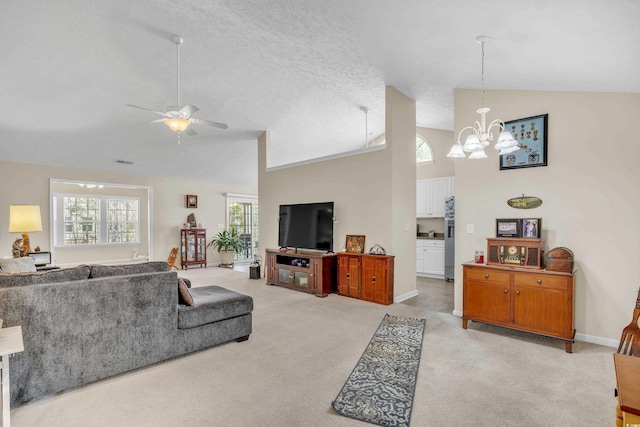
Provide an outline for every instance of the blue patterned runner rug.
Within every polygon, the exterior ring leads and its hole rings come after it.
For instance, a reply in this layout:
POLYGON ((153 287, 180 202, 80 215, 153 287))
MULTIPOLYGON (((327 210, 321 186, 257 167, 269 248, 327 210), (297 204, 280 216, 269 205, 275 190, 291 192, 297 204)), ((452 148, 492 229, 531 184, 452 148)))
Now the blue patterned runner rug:
POLYGON ((340 415, 382 426, 409 426, 422 346, 425 324, 425 319, 393 316, 386 314, 359 361, 337 397, 331 404, 340 415))

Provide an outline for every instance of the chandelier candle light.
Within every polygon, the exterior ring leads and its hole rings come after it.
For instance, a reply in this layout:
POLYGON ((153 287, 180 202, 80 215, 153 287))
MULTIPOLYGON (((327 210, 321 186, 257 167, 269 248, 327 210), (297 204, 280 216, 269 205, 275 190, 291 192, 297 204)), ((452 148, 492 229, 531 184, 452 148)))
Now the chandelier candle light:
POLYGON ((491 39, 487 36, 479 36, 475 39, 482 45, 482 58, 481 62, 482 66, 481 70, 482 74, 482 107, 476 111, 480 116, 480 121, 477 121, 471 126, 464 127, 459 133, 457 141, 452 147, 446 157, 461 158, 466 157, 465 152, 471 153, 468 158, 473 159, 487 158, 484 148, 489 145, 489 141, 493 140, 492 128, 497 126, 500 130, 499 138, 495 146, 501 155, 513 152, 519 149, 517 142, 513 137, 510 132, 505 129, 504 121, 497 119, 490 122, 488 127, 486 123, 486 115, 491 109, 484 106, 484 45, 491 39), (461 142, 461 135, 468 130, 472 132, 466 139, 464 145, 461 142))

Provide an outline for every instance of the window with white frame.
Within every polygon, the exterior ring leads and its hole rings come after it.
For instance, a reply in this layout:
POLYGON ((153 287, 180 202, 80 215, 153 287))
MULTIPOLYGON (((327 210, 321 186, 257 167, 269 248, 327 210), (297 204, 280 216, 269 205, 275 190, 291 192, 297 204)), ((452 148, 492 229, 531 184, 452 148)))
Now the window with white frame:
POLYGON ((139 243, 139 216, 140 200, 136 198, 63 194, 54 194, 55 226, 54 237, 55 245, 69 247, 83 245, 111 245, 116 244, 139 243))
POLYGON ((420 134, 416 134, 416 163, 433 163, 433 153, 430 145, 428 141, 420 134))

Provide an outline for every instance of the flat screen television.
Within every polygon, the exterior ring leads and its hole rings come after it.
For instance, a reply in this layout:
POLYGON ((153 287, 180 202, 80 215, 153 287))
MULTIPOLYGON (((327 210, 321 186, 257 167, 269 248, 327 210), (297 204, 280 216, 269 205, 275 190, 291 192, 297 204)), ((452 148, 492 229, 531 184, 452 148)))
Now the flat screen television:
POLYGON ((284 205, 280 205, 279 212, 279 228, 278 245, 281 247, 288 247, 298 249, 308 249, 333 251, 333 234, 334 202, 324 202, 322 203, 315 203, 284 205))

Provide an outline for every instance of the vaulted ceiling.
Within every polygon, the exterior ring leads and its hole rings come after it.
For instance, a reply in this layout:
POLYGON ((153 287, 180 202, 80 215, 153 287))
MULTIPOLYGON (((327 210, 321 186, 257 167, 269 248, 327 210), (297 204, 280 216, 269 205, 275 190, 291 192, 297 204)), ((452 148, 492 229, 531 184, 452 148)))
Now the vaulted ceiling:
POLYGON ((269 129, 271 167, 361 148, 365 141, 365 119, 360 107, 368 106, 368 129, 372 137, 384 132, 384 85, 391 85, 417 101, 417 125, 439 129, 453 130, 453 88, 480 88, 480 46, 474 39, 481 34, 493 38, 486 47, 485 76, 488 103, 491 89, 639 92, 640 1, 633 0, 489 0, 482 2, 458 0, 202 0, 52 0, 4 0, 0 17, 2 40, 0 67, 0 160, 208 180, 256 186, 257 174, 257 136, 269 129), (161 111, 176 103, 176 47, 170 40, 177 33, 185 39, 181 49, 181 101, 200 107, 196 117, 228 123, 228 130, 194 126, 199 135, 180 138, 163 124, 140 126, 136 124, 157 118, 151 113, 124 106, 134 104, 161 111), (123 165, 115 160, 131 161, 134 165, 123 165))

